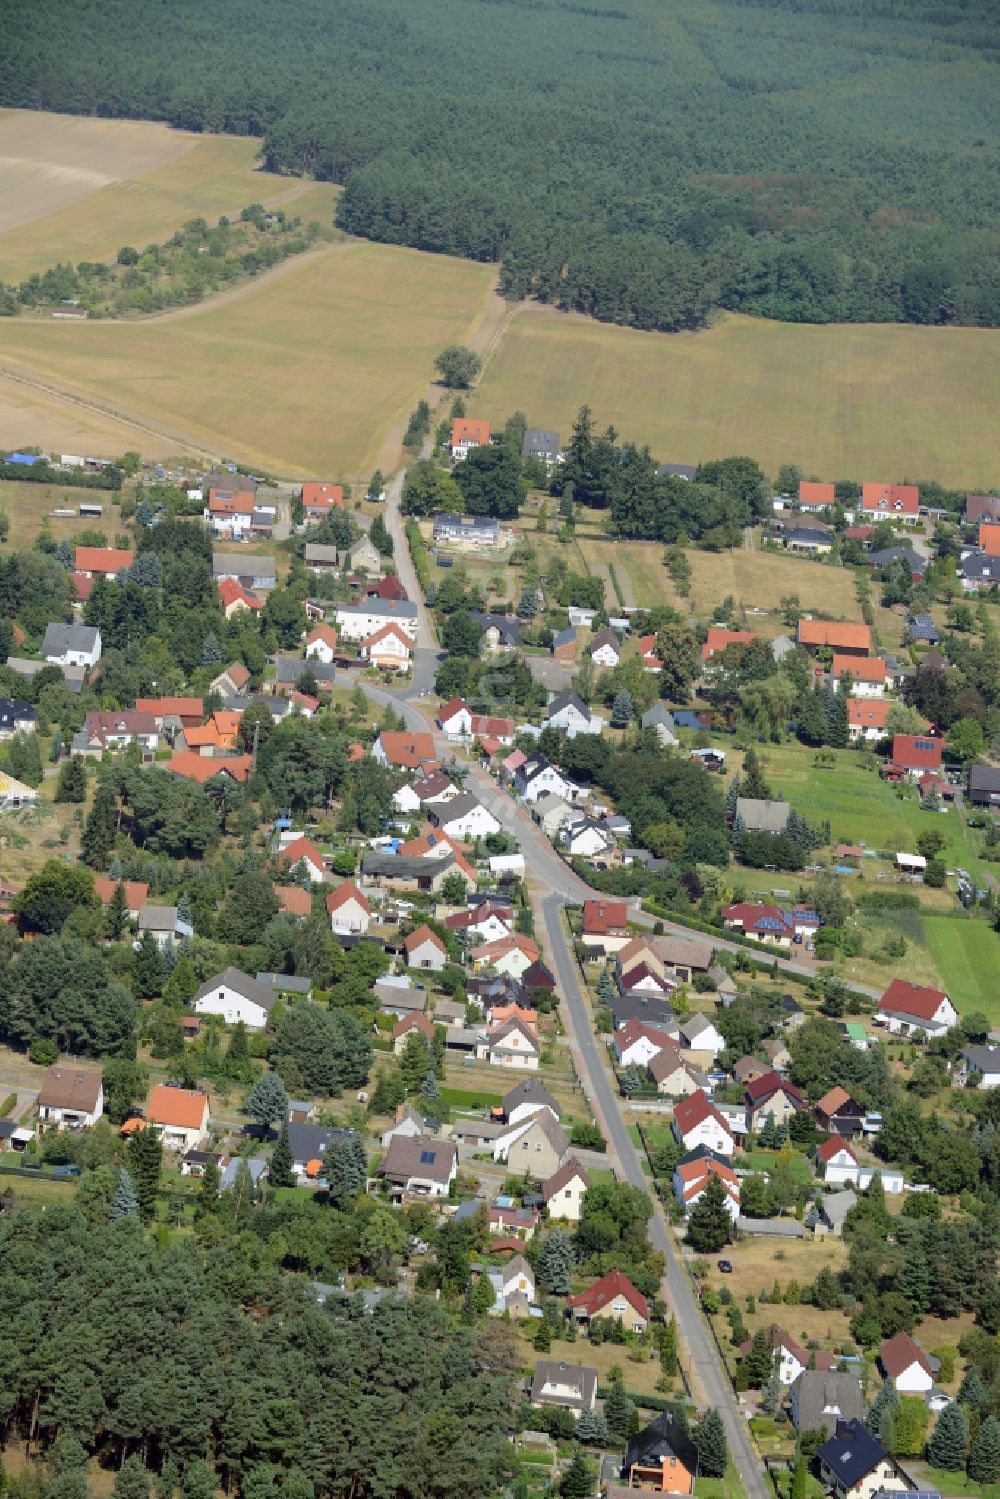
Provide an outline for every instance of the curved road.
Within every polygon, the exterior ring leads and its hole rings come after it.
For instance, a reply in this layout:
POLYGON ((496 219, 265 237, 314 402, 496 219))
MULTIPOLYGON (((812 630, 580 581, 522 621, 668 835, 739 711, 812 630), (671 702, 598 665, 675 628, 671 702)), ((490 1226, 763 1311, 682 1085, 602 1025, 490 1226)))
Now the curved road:
MULTIPOLYGON (((529 876, 537 888, 533 899, 545 933, 547 951, 564 999, 563 1012, 581 1079, 592 1108, 626 1180, 648 1191, 649 1183, 630 1135, 601 1048, 592 1026, 590 1012, 564 922, 564 907, 581 903, 592 891, 565 863, 522 806, 504 793, 479 765, 469 761, 466 770, 480 800, 517 839, 524 854, 529 876)), ((656 1196, 649 1230, 652 1243, 665 1257, 664 1295, 676 1314, 690 1373, 706 1404, 717 1407, 725 1422, 731 1455, 747 1499, 768 1499, 772 1493, 728 1377, 699 1308, 688 1273, 656 1196)), ((395 544, 395 566, 410 598, 418 603, 419 638, 426 643, 416 649, 411 683, 401 692, 379 688, 357 678, 372 701, 397 708, 409 729, 433 733, 444 759, 454 753, 445 736, 433 727, 430 712, 422 708, 421 699, 431 691, 440 654, 429 643, 435 639, 434 624, 426 607, 407 544, 399 506, 404 474, 401 470, 388 487, 386 521, 395 544)), ((664 921, 663 930, 690 936, 690 929, 664 921)), ((653 918, 637 910, 635 920, 651 926, 653 918)), ((781 966, 808 972, 803 966, 785 963, 781 966)))

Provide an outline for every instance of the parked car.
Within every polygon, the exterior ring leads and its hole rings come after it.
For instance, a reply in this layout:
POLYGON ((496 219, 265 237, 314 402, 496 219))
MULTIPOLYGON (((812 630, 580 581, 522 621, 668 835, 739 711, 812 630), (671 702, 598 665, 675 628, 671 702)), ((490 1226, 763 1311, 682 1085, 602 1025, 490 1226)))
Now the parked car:
POLYGON ((733 1264, 727 1259, 720 1259, 717 1263, 717 1267, 720 1272, 724 1274, 729 1274, 733 1273, 733 1264))

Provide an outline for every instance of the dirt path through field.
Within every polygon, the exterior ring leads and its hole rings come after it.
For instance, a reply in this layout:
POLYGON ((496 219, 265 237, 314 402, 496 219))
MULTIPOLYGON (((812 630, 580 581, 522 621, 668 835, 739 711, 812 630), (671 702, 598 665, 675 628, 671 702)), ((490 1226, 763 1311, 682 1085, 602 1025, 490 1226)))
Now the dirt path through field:
POLYGON ((349 247, 352 241, 346 240, 333 244, 320 244, 291 257, 257 276, 196 303, 135 319, 119 319, 114 321, 130 324, 159 324, 182 320, 211 311, 219 307, 240 299, 261 287, 281 279, 307 262, 349 247))

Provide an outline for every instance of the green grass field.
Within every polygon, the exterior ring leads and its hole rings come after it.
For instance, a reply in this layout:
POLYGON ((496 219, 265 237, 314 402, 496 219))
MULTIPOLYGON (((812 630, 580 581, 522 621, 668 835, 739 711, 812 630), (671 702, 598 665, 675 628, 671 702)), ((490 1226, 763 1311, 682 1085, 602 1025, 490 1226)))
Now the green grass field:
POLYGON ((10 523, 8 540, 0 550, 17 550, 30 547, 47 518, 51 532, 56 541, 71 539, 77 532, 96 529, 104 532, 111 546, 121 526, 118 496, 109 491, 48 485, 14 480, 0 482, 0 512, 5 513, 10 523), (72 517, 52 517, 50 511, 59 508, 78 510, 81 503, 95 503, 103 506, 103 516, 95 519, 81 518, 77 514, 72 517))
MULTIPOLYGON (((126 243, 138 248, 167 237, 196 215, 213 221, 255 202, 330 224, 338 189, 330 184, 315 184, 260 171, 255 163, 260 142, 247 138, 197 135, 146 122, 80 120, 28 111, 10 111, 0 117, 0 152, 25 149, 21 137, 27 135, 35 166, 30 182, 24 183, 21 202, 26 198, 31 216, 0 233, 0 280, 14 282, 63 260, 108 260, 126 243)), ((0 166, 0 185, 12 168, 0 166)))
POLYGON ((156 321, 73 325, 15 320, 4 327, 5 353, 11 362, 90 394, 116 409, 146 417, 205 444, 209 450, 292 475, 367 480, 385 434, 404 421, 432 376, 434 356, 448 343, 468 341, 485 316, 493 273, 489 267, 416 252, 355 242, 326 248, 282 267, 280 274, 231 301, 193 309, 156 321))
POLYGON ((1000 1023, 1000 993, 997 988, 996 975, 1000 966, 1000 937, 986 921, 931 917, 922 921, 928 946, 940 973, 944 986, 960 1011, 980 1010, 994 1023, 1000 1023))
POLYGON ((581 404, 590 403, 598 428, 612 423, 624 438, 649 444, 659 461, 691 463, 742 452, 754 456, 772 475, 782 463, 796 463, 821 478, 937 479, 957 486, 993 483, 1000 468, 1000 431, 991 416, 1000 401, 1000 333, 994 330, 944 329, 888 325, 787 326, 730 314, 705 333, 666 335, 633 331, 541 307, 520 310, 489 362, 470 412, 499 422, 520 409, 533 425, 558 428, 566 435, 581 404))

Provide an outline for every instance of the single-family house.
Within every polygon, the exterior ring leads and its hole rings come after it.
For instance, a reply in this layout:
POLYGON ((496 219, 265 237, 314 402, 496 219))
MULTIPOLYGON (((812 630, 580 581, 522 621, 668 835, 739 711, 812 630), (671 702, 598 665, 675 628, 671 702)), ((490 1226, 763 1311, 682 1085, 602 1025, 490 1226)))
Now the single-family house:
POLYGON ((457 1148, 453 1142, 420 1135, 409 1137, 396 1134, 393 1138, 376 1171, 377 1177, 388 1183, 395 1193, 435 1197, 447 1196, 451 1181, 457 1176, 457 1148))
POLYGON ((511 1174, 522 1175, 527 1171, 531 1178, 543 1181, 553 1175, 563 1160, 569 1147, 568 1137, 558 1122, 547 1109, 539 1109, 527 1117, 509 1125, 493 1142, 493 1158, 506 1164, 511 1174))
POLYGON ((188 939, 194 936, 193 926, 179 917, 177 905, 146 904, 139 913, 137 921, 137 936, 140 941, 148 933, 161 949, 171 947, 176 939, 188 939))
POLYGON ((707 1188, 713 1178, 720 1182, 726 1195, 726 1207, 734 1223, 740 1215, 740 1183, 736 1173, 725 1160, 703 1146, 681 1158, 675 1165, 672 1184, 675 1197, 683 1212, 688 1214, 707 1188))
POLYGON ((559 432, 551 429, 538 429, 527 427, 522 440, 522 457, 540 459, 550 466, 562 461, 562 452, 559 432))
POLYGON ((819 1198, 806 1220, 812 1227, 816 1237, 842 1237, 847 1215, 856 1204, 858 1200, 856 1192, 849 1187, 839 1192, 827 1193, 819 1198))
POLYGON ((842 1087, 838 1085, 829 1090, 814 1104, 814 1112, 819 1127, 828 1134, 850 1138, 861 1132, 866 1112, 864 1106, 860 1104, 842 1087))
POLYGON ((315 626, 306 637, 304 655, 307 660, 317 660, 327 665, 333 664, 337 653, 338 634, 331 625, 320 623, 315 626))
POLYGON ((574 1156, 569 1156, 553 1175, 543 1181, 541 1191, 550 1219, 574 1222, 579 1221, 582 1212, 583 1198, 591 1183, 586 1170, 574 1156))
POLYGON ((464 460, 472 449, 490 444, 490 425, 488 421, 461 417, 454 419, 449 447, 453 460, 464 460))
POLYGON ((322 855, 311 840, 303 834, 285 843, 279 851, 277 862, 281 870, 296 870, 300 865, 304 868, 310 882, 316 884, 325 882, 326 872, 322 855))
POLYGON ((301 1183, 318 1181, 322 1175, 326 1153, 332 1143, 351 1144, 358 1138, 353 1130, 319 1125, 297 1118, 290 1118, 288 1126, 289 1144, 292 1160, 292 1168, 301 1183))
POLYGON ((942 741, 925 735, 897 734, 893 736, 887 769, 895 773, 898 777, 918 782, 926 773, 940 773, 942 761, 942 741))
POLYGON ((122 885, 127 919, 134 922, 138 920, 139 913, 147 901, 149 888, 147 882, 131 881, 116 881, 108 876, 96 875, 94 879, 94 891, 101 903, 107 907, 114 899, 118 884, 122 885))
POLYGON ((522 626, 522 622, 514 616, 503 615, 474 610, 470 612, 470 618, 483 629, 481 652, 484 656, 493 656, 503 654, 516 649, 520 641, 522 626))
POLYGON ((835 1499, 874 1499, 874 1495, 905 1490, 911 1487, 911 1482, 858 1418, 837 1422, 834 1433, 818 1450, 817 1460, 821 1482, 835 1499))
POLYGON ((780 908, 769 904, 746 902, 740 902, 723 908, 722 912, 724 924, 756 941, 769 943, 781 947, 790 947, 794 941, 795 933, 794 925, 780 908))
POLYGON ((965 525, 978 525, 982 522, 1000 522, 1000 496, 992 495, 985 496, 969 495, 966 501, 963 517, 965 525))
POLYGON ((832 1134, 818 1146, 816 1151, 817 1171, 827 1183, 834 1185, 857 1185, 861 1169, 857 1156, 849 1140, 837 1134, 832 1134))
POLYGON ((489 1028, 486 1041, 486 1056, 491 1065, 534 1071, 538 1069, 540 1058, 540 1046, 536 1030, 516 1015, 498 1026, 489 1028))
POLYGON ((983 589, 989 589, 1000 585, 1000 558, 990 556, 981 552, 973 552, 961 558, 958 564, 958 575, 964 592, 973 593, 983 589))
POLYGON ((548 705, 542 727, 551 728, 565 732, 570 739, 579 734, 600 734, 604 726, 604 719, 591 712, 590 708, 572 691, 566 691, 556 695, 548 705))
POLYGON ((785 1125, 797 1113, 806 1108, 806 1101, 796 1086, 773 1070, 747 1084, 745 1092, 748 1126, 757 1131, 770 1119, 777 1125, 785 1125))
POLYGON ((847 698, 848 718, 848 732, 852 741, 863 740, 869 743, 876 743, 887 736, 887 720, 892 704, 889 700, 869 697, 857 697, 852 695, 847 698))
POLYGON ((36 732, 38 712, 25 700, 19 698, 3 697, 0 701, 0 742, 8 740, 16 734, 24 734, 36 732))
POLYGON ((586 947, 605 952, 613 952, 625 946, 629 939, 627 902, 623 900, 606 899, 602 897, 592 897, 585 899, 582 909, 581 940, 586 947))
POLYGON ((836 502, 835 485, 831 483, 801 480, 799 484, 798 506, 801 511, 823 512, 832 510, 836 502))
POLYGON ((509 1125, 517 1124, 544 1110, 557 1122, 561 1116, 561 1109, 553 1096, 543 1083, 535 1079, 528 1079, 513 1086, 502 1098, 502 1108, 505 1119, 509 1125))
POLYGON ((371 907, 366 897, 352 881, 345 881, 328 895, 325 903, 330 919, 332 932, 336 935, 346 937, 358 937, 367 934, 371 920, 371 907))
POLYGON ((244 589, 252 593, 272 590, 277 584, 276 562, 274 557, 248 551, 231 553, 216 552, 213 557, 213 577, 217 584, 228 579, 237 583, 244 589))
POLYGON ((130 549, 120 550, 104 547, 76 546, 74 554, 74 565, 73 570, 76 575, 85 579, 94 579, 102 577, 114 581, 120 572, 127 571, 134 565, 135 553, 130 549))
MULTIPOLYGON (((152 1089, 146 1107, 145 1124, 160 1128, 165 1148, 180 1151, 197 1147, 207 1134, 209 1121, 209 1101, 207 1093, 194 1089, 188 1089, 166 1084, 158 1084, 152 1089)), ((131 1121, 142 1127, 143 1121, 131 1121)))
POLYGON ((567 1308, 578 1322, 588 1322, 596 1317, 608 1317, 623 1323, 627 1329, 642 1334, 649 1322, 649 1309, 646 1300, 621 1269, 614 1269, 601 1277, 585 1291, 567 1297, 567 1308))
POLYGON ((786 829, 791 809, 789 803, 782 801, 742 797, 737 798, 735 808, 735 821, 748 832, 765 834, 776 837, 783 834, 786 829))
POLYGON ((647 1024, 638 1019, 633 1019, 613 1033, 612 1042, 617 1060, 623 1067, 634 1066, 646 1068, 653 1057, 667 1045, 669 1039, 665 1032, 647 1024))
POLYGON ((429 807, 427 816, 430 822, 449 836, 461 841, 471 841, 497 833, 501 830, 502 824, 479 800, 474 794, 466 792, 458 795, 442 804, 429 807))
POLYGON ((722 1156, 731 1157, 735 1148, 735 1137, 730 1126, 702 1089, 677 1102, 673 1111, 673 1132, 686 1151, 692 1151, 702 1145, 722 1156))
POLYGON ((227 967, 202 985, 193 998, 190 1007, 199 1015, 209 1014, 221 1017, 229 1025, 242 1021, 248 1030, 260 1031, 265 1029, 278 996, 276 989, 233 967, 227 967))
POLYGON ((977 764, 970 767, 968 777, 968 797, 971 805, 991 807, 1000 806, 1000 768, 977 764))
POLYGON ((661 1097, 682 1098, 695 1093, 701 1085, 689 1062, 684 1059, 675 1043, 665 1040, 664 1044, 650 1058, 647 1064, 647 1070, 661 1097))
POLYGON ((144 760, 151 760, 159 747, 160 736, 156 721, 151 714, 135 710, 123 709, 119 710, 97 710, 86 713, 82 728, 74 735, 71 747, 73 754, 103 758, 106 753, 113 754, 132 746, 137 746, 144 760))
POLYGON ((913 1034, 919 1031, 929 1038, 935 1038, 943 1035, 958 1023, 958 1014, 949 997, 943 992, 928 986, 915 985, 906 980, 894 978, 884 992, 877 1007, 876 1021, 885 1025, 891 1034, 913 1034))
POLYGON ((703 663, 708 663, 716 656, 722 654, 731 646, 745 647, 750 644, 757 638, 752 631, 734 630, 719 626, 709 626, 704 644, 701 648, 701 656, 703 663))
POLYGON ((680 1033, 683 1046, 689 1051, 709 1054, 713 1058, 725 1049, 727 1043, 709 1016, 702 1014, 693 1014, 688 1018, 680 1023, 680 1033))
POLYGON ((907 621, 907 634, 914 643, 935 646, 940 643, 940 634, 932 616, 927 611, 916 611, 909 615, 907 621))
POLYGON ((1000 1086, 1000 1045, 990 1044, 968 1046, 963 1049, 955 1074, 956 1080, 981 1090, 987 1090, 1000 1086))
POLYGON ((578 1417, 581 1411, 594 1411, 598 1382, 598 1371, 594 1368, 540 1359, 536 1366, 530 1384, 528 1397, 531 1405, 536 1408, 556 1407, 569 1410, 578 1417))
POLYGON ((65 667, 70 666, 90 668, 96 665, 102 655, 102 642, 100 630, 92 626, 52 622, 47 625, 42 643, 41 653, 47 662, 65 667))
POLYGON ((468 939, 481 943, 496 941, 512 933, 514 926, 514 915, 512 907, 506 903, 489 900, 450 914, 444 920, 445 929, 454 933, 464 933, 468 939))
POLYGON ((862 510, 866 517, 883 518, 898 520, 905 524, 915 524, 919 518, 919 487, 912 485, 907 485, 867 482, 862 485, 862 510))
POLYGON ((652 729, 662 747, 675 747, 680 744, 675 717, 662 702, 657 702, 642 714, 640 721, 641 729, 652 729))
POLYGON ((263 601, 237 580, 229 576, 218 580, 217 584, 220 603, 227 620, 242 611, 260 612, 264 606, 263 601))
POLYGON ((694 1493, 698 1470, 698 1452, 689 1434, 668 1410, 658 1414, 651 1423, 629 1439, 621 1472, 624 1483, 624 1490, 615 1485, 607 1487, 607 1499, 618 1499, 622 1495, 630 1495, 639 1489, 669 1495, 689 1495, 694 1493))
POLYGON ((304 516, 307 522, 319 521, 329 515, 333 509, 344 508, 344 486, 320 481, 307 481, 302 484, 301 495, 304 516))
POLYGON ((103 1078, 101 1072, 85 1070, 60 1064, 49 1068, 39 1090, 36 1102, 39 1121, 53 1124, 58 1128, 75 1129, 91 1127, 102 1117, 104 1106, 103 1078))
POLYGON ((580 788, 541 755, 536 755, 527 759, 514 771, 513 780, 515 790, 520 799, 531 804, 544 794, 552 793, 568 802, 576 801, 580 788))
POLYGON ((423 1036, 428 1043, 433 1043, 435 1035, 435 1027, 431 1020, 423 1013, 416 1011, 399 1018, 393 1028, 391 1034, 393 1052, 397 1057, 402 1055, 411 1033, 416 1032, 423 1036))
POLYGON ((830 1438, 834 1435, 838 1422, 853 1420, 863 1421, 866 1411, 863 1395, 857 1374, 852 1372, 823 1371, 818 1369, 804 1369, 797 1377, 789 1390, 789 1412, 794 1429, 800 1432, 824 1429, 830 1438))
POLYGON ((615 840, 613 834, 597 819, 585 816, 566 823, 561 830, 560 839, 563 846, 570 856, 590 860, 606 857, 611 854, 615 848, 615 840))
POLYGON ((571 626, 555 633, 551 642, 550 652, 554 660, 566 666, 573 666, 577 660, 578 634, 576 627, 571 626))
POLYGON ((879 1352, 879 1364, 884 1378, 891 1381, 899 1394, 914 1394, 925 1395, 932 1389, 934 1382, 934 1373, 928 1356, 906 1331, 902 1331, 881 1344, 879 1352))
POLYGON ((832 550, 835 534, 830 528, 813 522, 809 522, 790 527, 783 533, 782 542, 785 549, 794 554, 813 556, 821 556, 829 554, 832 550))
POLYGON ((586 652, 595 666, 610 670, 619 664, 621 657, 621 649, 618 636, 606 625, 592 636, 586 652))
POLYGON ((442 939, 425 924, 418 927, 404 938, 403 945, 407 967, 436 972, 440 972, 448 962, 447 950, 442 939))
POLYGON ((449 513, 440 513, 434 516, 433 531, 433 541, 436 546, 444 546, 473 551, 496 549, 500 544, 500 522, 492 517, 449 513))
POLYGON ((437 757, 433 737, 430 733, 382 730, 372 746, 372 757, 380 764, 391 769, 404 770, 417 770, 424 766, 436 767, 437 757))
MULTIPOLYGON (((767 1329, 769 1340, 775 1356, 775 1362, 781 1384, 788 1388, 811 1366, 821 1373, 832 1372, 837 1362, 831 1353, 820 1350, 807 1350, 779 1326, 772 1323, 767 1329)), ((752 1340, 748 1340, 739 1349, 744 1358, 752 1349, 752 1340)))
POLYGON ((369 574, 381 573, 383 566, 382 555, 366 533, 351 544, 344 554, 343 561, 345 571, 354 576, 360 573, 369 574))
POLYGON ((837 690, 841 690, 846 681, 850 683, 850 695, 857 698, 881 698, 890 684, 889 672, 885 661, 878 657, 866 657, 846 656, 838 653, 834 655, 831 670, 831 676, 837 690))

